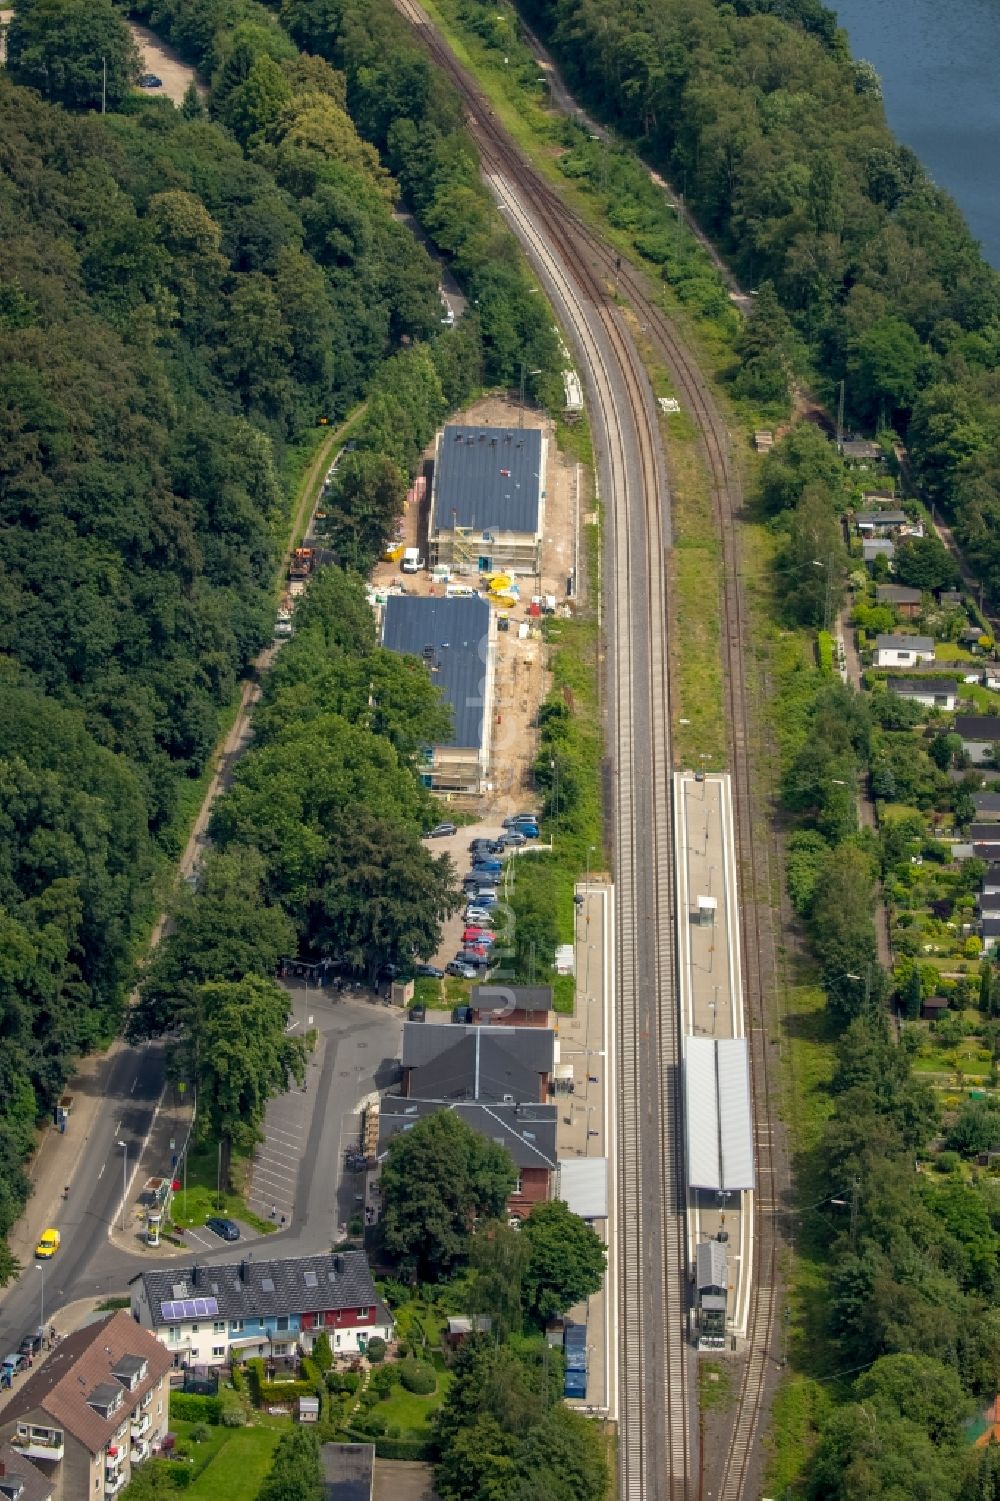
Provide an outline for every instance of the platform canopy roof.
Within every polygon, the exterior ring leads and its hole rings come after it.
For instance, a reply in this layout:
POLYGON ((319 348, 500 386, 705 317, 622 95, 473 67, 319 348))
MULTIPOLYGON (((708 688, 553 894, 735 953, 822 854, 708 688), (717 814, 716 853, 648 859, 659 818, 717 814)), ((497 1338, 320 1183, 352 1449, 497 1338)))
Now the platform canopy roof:
POLYGON ((685 1040, 684 1094, 689 1186, 725 1192, 749 1190, 755 1186, 752 1118, 747 1040, 688 1036, 685 1040))

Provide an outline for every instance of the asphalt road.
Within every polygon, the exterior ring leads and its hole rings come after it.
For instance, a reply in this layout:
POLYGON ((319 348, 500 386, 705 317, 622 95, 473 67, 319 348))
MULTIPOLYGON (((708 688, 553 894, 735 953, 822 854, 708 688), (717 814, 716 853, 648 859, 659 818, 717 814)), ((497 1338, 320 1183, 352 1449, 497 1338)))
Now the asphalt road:
POLYGON ((141 1049, 124 1048, 116 1056, 104 1084, 104 1107, 98 1112, 72 1180, 70 1195, 50 1221, 62 1233, 62 1247, 48 1263, 28 1263, 17 1281, 9 1286, 0 1305, 0 1349, 15 1348, 22 1335, 39 1324, 44 1305, 45 1319, 62 1304, 123 1285, 119 1267, 126 1268, 131 1258, 109 1246, 108 1235, 113 1221, 122 1209, 124 1152, 116 1142, 127 1143, 129 1176, 133 1173, 161 1091, 163 1079, 163 1046, 148 1046, 141 1049))

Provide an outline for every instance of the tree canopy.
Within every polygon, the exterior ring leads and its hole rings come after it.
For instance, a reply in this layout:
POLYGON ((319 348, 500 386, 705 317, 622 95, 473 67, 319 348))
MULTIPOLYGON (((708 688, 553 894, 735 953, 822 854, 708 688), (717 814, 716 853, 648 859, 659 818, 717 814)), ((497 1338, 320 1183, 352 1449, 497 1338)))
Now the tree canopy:
POLYGON ((519 1232, 528 1242, 528 1258, 524 1276, 527 1312, 539 1325, 563 1314, 571 1307, 599 1290, 606 1262, 605 1248, 595 1231, 558 1199, 536 1204, 519 1232))
POLYGON ((433 1281, 448 1275, 467 1256, 476 1219, 495 1220, 503 1211, 516 1180, 516 1172, 508 1151, 471 1129, 456 1114, 444 1109, 425 1116, 413 1128, 392 1138, 381 1176, 383 1211, 381 1226, 384 1247, 406 1273, 433 1281))

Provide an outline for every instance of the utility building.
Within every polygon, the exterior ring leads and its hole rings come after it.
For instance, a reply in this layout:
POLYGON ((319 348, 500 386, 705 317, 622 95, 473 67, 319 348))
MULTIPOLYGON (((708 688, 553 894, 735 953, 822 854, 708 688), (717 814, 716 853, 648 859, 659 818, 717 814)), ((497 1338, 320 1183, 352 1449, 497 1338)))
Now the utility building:
POLYGON ((495 685, 496 617, 486 600, 478 596, 446 598, 390 595, 384 609, 381 644, 387 649, 420 659, 452 710, 453 730, 449 739, 425 750, 421 779, 433 790, 478 793, 489 774, 495 685))
POLYGON ((707 1189, 723 1195, 754 1189, 753 1133, 747 1044, 745 1038, 709 1038, 689 1035, 685 1040, 685 1103, 689 1186, 694 1189, 707 1189))
POLYGON ((446 565, 460 572, 540 575, 546 477, 546 441, 540 429, 446 425, 437 443, 429 516, 429 550, 431 566, 446 565))

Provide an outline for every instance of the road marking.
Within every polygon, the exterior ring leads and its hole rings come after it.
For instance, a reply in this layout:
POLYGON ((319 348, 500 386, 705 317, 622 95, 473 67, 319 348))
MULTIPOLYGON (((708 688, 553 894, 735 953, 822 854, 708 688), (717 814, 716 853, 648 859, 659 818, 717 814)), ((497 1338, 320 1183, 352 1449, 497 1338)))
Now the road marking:
POLYGON ((138 1075, 134 1079, 130 1088, 130 1095, 134 1095, 135 1090, 138 1082, 138 1075))
POLYGON ((99 1181, 103 1176, 105 1169, 106 1164, 102 1164, 100 1168, 97 1176, 99 1181))

